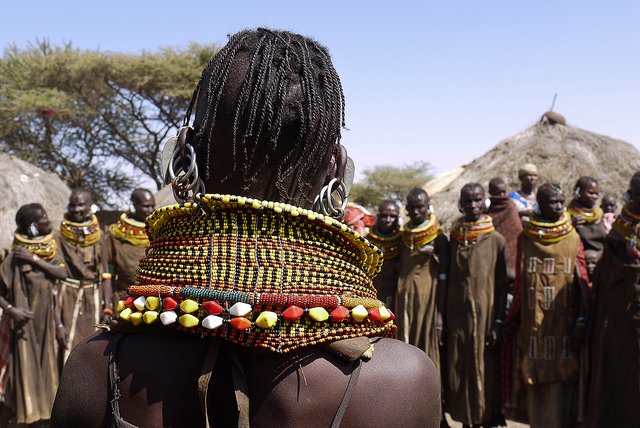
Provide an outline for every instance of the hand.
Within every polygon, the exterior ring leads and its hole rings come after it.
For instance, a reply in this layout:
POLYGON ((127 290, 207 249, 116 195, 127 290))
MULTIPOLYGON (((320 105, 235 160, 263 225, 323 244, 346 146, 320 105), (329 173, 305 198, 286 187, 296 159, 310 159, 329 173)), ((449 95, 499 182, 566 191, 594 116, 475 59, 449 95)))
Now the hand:
POLYGON ((56 328, 56 338, 60 347, 62 348, 66 348, 68 343, 68 339, 66 330, 63 324, 58 324, 56 328))
POLYGON ((574 227, 582 226, 585 222, 584 216, 580 215, 577 215, 572 217, 572 223, 574 227))
POLYGON ((28 263, 35 264, 41 259, 37 255, 30 253, 26 248, 22 247, 15 247, 12 252, 14 259, 18 260, 22 262, 26 262, 28 263))
POLYGON ((489 332, 487 336, 485 344, 487 348, 492 348, 497 344, 498 340, 498 334, 496 330, 496 329, 495 325, 489 332))
POLYGON ((429 244, 428 244, 418 248, 418 250, 420 253, 429 254, 433 254, 434 252, 434 247, 431 243, 429 244))
POLYGON ((10 315, 15 322, 20 325, 25 323, 34 318, 33 312, 29 310, 13 306, 5 311, 5 312, 10 315))

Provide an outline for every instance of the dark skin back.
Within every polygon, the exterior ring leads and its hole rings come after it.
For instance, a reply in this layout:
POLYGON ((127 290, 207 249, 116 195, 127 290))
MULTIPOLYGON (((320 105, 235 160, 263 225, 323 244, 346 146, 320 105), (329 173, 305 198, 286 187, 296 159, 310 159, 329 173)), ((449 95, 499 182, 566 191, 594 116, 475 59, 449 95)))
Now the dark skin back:
MULTIPOLYGON (((120 349, 118 359, 121 412, 125 420, 140 426, 204 426, 204 416, 198 400, 197 380, 206 354, 207 344, 195 336, 158 336, 137 334, 125 337, 120 349)), ((247 379, 250 402, 250 421, 252 426, 329 426, 344 395, 354 363, 340 361, 316 345, 288 354, 261 353, 239 348, 237 354, 247 379)), ((440 419, 440 380, 433 364, 422 350, 393 339, 382 339, 376 344, 373 358, 363 364, 358 383, 341 426, 401 426, 438 427, 440 419)), ((115 337, 108 333, 97 333, 75 348, 65 366, 53 410, 51 427, 88 426, 107 426, 111 423, 107 349, 115 337)), ((242 177, 234 176, 232 154, 227 145, 218 145, 210 158, 210 176, 205 181, 207 192, 239 194, 260 199, 273 200, 277 166, 242 188, 242 177)), ((326 163, 318 164, 317 173, 287 178, 284 188, 296 188, 294 180, 307 180, 304 193, 287 195, 279 200, 310 209, 316 194, 332 177, 343 178, 347 152, 341 145, 327 141, 324 150, 331 155, 326 163)), ((224 342, 210 385, 208 403, 211 420, 218 426, 237 425, 232 382, 230 378, 229 344, 224 342)), ((249 57, 241 53, 234 62, 219 108, 219 115, 213 135, 213 141, 229 141, 232 134, 230 123, 238 96, 240 78, 249 65, 249 57)), ((287 129, 277 147, 284 151, 296 141, 297 133, 287 129)), ((195 127, 200 126, 198 113, 207 107, 197 104, 195 127)), ((206 159, 198 158, 199 171, 206 171, 206 159)), ((283 159, 283 153, 274 152, 270 159, 283 159)))
MULTIPOLYGON (((207 341, 191 336, 168 337, 139 334, 126 336, 120 348, 118 358, 121 415, 126 421, 139 426, 204 426, 204 419, 197 395, 197 381, 207 350, 207 341)), ((247 378, 251 405, 250 414, 252 427, 293 426, 329 426, 344 394, 353 363, 343 361, 315 346, 286 354, 262 353, 235 347, 247 378)), ((437 427, 440 419, 439 394, 439 375, 424 352, 393 339, 381 339, 375 346, 374 359, 363 364, 356 389, 341 426, 418 426, 437 427), (398 367, 398 360, 402 360, 402 371, 398 367)), ((68 427, 109 426, 111 422, 108 371, 108 345, 114 339, 110 333, 95 333, 74 350, 65 366, 54 406, 51 425, 68 427)), ((220 352, 209 389, 209 410, 213 423, 219 426, 235 425, 235 401, 231 387, 230 362, 227 352, 220 352)))

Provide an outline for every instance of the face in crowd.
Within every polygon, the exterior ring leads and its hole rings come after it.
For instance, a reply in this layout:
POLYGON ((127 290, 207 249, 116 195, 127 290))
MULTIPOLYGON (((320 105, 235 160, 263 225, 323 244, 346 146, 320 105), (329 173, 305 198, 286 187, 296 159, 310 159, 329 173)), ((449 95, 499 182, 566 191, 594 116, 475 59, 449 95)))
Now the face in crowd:
POLYGON ((553 222, 558 221, 562 216, 565 210, 565 205, 566 199, 564 193, 557 185, 551 184, 545 184, 538 190, 537 199, 541 215, 543 218, 553 222))
POLYGON ((92 198, 89 192, 84 190, 74 190, 70 197, 66 215, 67 219, 73 222, 80 223, 85 221, 89 218, 91 211, 92 198))
POLYGON ((399 219, 399 209, 395 202, 391 201, 385 201, 380 204, 377 217, 376 218, 376 228, 379 233, 386 235, 397 232, 399 225, 398 221, 399 219))
POLYGON ((596 180, 585 177, 584 181, 582 178, 578 181, 576 188, 576 197, 580 204, 586 207, 590 208, 595 206, 599 197, 600 190, 598 182, 596 180))
POLYGON ((416 226, 425 222, 428 218, 430 214, 429 207, 430 198, 426 192, 412 191, 407 197, 406 209, 412 225, 416 226))
POLYGON ((152 214, 155 209, 155 200, 153 194, 149 190, 143 189, 135 189, 131 196, 131 201, 133 205, 133 216, 135 220, 143 222, 148 216, 152 214))
POLYGON ((485 208, 485 194, 484 189, 479 185, 475 184, 466 186, 462 189, 459 202, 462 211, 464 215, 465 221, 473 222, 478 221, 484 212, 485 208))
POLYGON ((521 182, 521 186, 522 190, 529 192, 533 190, 535 188, 538 181, 538 173, 529 172, 523 174, 519 177, 521 182))

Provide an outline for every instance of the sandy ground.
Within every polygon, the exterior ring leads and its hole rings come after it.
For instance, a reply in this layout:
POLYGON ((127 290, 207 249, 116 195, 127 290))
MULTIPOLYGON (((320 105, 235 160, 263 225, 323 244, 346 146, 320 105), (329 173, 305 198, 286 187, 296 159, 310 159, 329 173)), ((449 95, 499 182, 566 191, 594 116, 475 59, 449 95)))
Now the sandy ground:
MULTIPOLYGON (((507 420, 507 427, 510 428, 529 428, 529 425, 509 420, 507 420)), ((462 424, 451 420, 450 416, 447 413, 447 420, 451 428, 461 428, 462 424)))

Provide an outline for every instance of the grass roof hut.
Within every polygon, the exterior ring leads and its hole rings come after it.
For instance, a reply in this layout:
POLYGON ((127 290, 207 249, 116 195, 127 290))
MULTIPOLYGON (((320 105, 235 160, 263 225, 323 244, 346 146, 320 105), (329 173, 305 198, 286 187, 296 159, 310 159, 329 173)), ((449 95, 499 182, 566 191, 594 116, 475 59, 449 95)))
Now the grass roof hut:
POLYGON ((437 178, 426 184, 425 188, 432 198, 432 204, 442 224, 448 228, 455 219, 460 216, 457 206, 460 190, 466 183, 477 182, 483 185, 487 191, 489 180, 495 177, 502 177, 510 190, 520 188, 517 173, 519 167, 526 163, 533 163, 538 167, 540 179, 538 183, 552 182, 559 183, 564 190, 568 200, 572 197, 574 184, 580 176, 589 175, 599 180, 601 194, 610 193, 621 199, 623 193, 627 190, 629 181, 635 172, 640 170, 640 152, 633 146, 626 142, 567 125, 564 117, 554 112, 544 114, 538 122, 524 131, 501 141, 491 150, 474 160, 452 175, 446 185, 437 178), (438 185, 439 189, 434 188, 434 183, 438 185))
POLYGON ((20 206, 30 203, 41 203, 46 210, 55 229, 62 219, 65 212, 70 194, 70 190, 67 186, 56 174, 46 172, 31 164, 8 154, 0 153, 0 187, 2 191, 2 201, 0 205, 0 259, 5 251, 10 249, 13 239, 13 234, 16 228, 15 215, 20 206))

